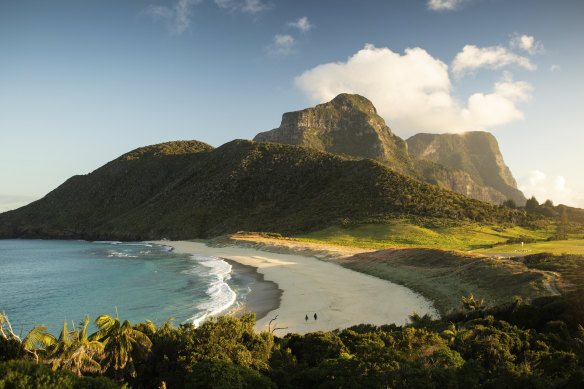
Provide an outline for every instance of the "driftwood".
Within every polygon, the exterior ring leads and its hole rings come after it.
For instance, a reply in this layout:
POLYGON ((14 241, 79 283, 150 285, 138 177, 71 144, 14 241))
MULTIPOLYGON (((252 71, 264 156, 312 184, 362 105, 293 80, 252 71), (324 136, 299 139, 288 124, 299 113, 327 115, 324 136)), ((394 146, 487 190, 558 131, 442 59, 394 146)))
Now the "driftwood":
POLYGON ((268 327, 268 331, 272 333, 272 334, 277 330, 287 329, 289 327, 273 327, 275 328, 271 329, 271 324, 277 319, 279 315, 277 315, 269 321, 268 327))

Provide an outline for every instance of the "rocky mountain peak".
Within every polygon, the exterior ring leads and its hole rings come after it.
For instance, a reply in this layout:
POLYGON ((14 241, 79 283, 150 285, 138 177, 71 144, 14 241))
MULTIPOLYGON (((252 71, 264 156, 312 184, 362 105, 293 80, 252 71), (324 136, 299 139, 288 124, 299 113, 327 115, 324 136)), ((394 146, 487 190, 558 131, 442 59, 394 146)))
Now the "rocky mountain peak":
POLYGON ((303 110, 283 114, 280 127, 257 134, 253 141, 291 144, 314 148, 338 154, 392 161, 399 156, 405 157, 407 153, 407 145, 403 140, 395 135, 378 114, 373 104, 363 96, 352 94, 340 94, 331 101, 303 110))

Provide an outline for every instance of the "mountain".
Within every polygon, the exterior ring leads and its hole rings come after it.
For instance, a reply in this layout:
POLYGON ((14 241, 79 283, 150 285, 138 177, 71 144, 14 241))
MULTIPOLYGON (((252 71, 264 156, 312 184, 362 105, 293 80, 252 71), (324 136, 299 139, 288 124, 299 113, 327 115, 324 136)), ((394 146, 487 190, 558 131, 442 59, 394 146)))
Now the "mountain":
POLYGON ((468 173, 476 183, 494 188, 508 198, 513 200, 519 205, 524 205, 526 200, 522 192, 517 189, 517 184, 509 168, 505 164, 496 139, 493 135, 487 132, 476 131, 459 134, 417 134, 407 139, 408 149, 410 153, 434 162, 462 170, 468 173))
POLYGON ((409 216, 433 217, 445 219, 493 222, 525 221, 525 213, 486 204, 411 178, 371 159, 356 160, 313 149, 288 145, 235 140, 215 149, 205 143, 194 141, 169 142, 137 149, 121 156, 87 175, 74 176, 40 200, 18 209, 0 214, 0 238, 67 238, 101 240, 187 239, 209 237, 240 230, 277 232, 287 234, 313 231, 337 224, 381 221, 396 217, 409 216))
MULTIPOLYGON (((371 102, 363 96, 348 94, 340 94, 329 102, 299 111, 284 114, 279 128, 257 134, 253 141, 290 144, 313 148, 341 155, 362 158, 371 158, 381 162, 400 172, 440 187, 452 190, 468 197, 499 205, 511 196, 519 203, 525 203, 523 195, 516 189, 504 187, 505 192, 490 184, 498 180, 484 180, 473 170, 466 171, 465 165, 456 166, 420 157, 415 153, 408 152, 409 143, 394 134, 379 115, 371 102)), ((496 141, 494 145, 486 144, 496 160, 500 154, 496 141)), ((493 176, 501 172, 508 175, 514 181, 507 167, 506 171, 493 171, 493 176)), ((483 170, 491 169, 490 165, 483 170)), ((502 180, 508 180, 507 175, 502 180)), ((466 148, 461 154, 467 152, 466 148)))
POLYGON ((379 115, 371 102, 361 95, 341 94, 329 102, 299 111, 283 114, 280 128, 257 134, 253 140, 257 142, 269 142, 298 145, 317 149, 341 155, 368 158, 390 162, 401 165, 410 163, 406 142, 394 134, 379 115))

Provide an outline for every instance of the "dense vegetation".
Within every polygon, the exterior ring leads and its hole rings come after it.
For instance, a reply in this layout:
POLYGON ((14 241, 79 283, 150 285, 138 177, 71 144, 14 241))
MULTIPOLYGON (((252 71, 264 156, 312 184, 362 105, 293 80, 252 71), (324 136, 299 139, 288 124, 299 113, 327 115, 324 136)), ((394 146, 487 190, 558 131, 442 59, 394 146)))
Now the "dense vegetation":
POLYGON ((412 315, 408 326, 385 325, 378 327, 365 324, 327 333, 289 334, 280 338, 268 332, 254 333, 254 314, 245 315, 241 318, 221 317, 211 320, 196 328, 189 324, 173 327, 169 321, 159 328, 148 322, 133 325, 108 316, 100 316, 95 322, 101 329, 89 337, 85 332, 87 321, 69 331, 65 325, 58 340, 36 329, 36 344, 20 342, 9 329, 8 322, 3 319, 0 337, 0 387, 91 388, 110 388, 115 382, 137 388, 385 388, 578 388, 584 385, 584 301, 581 292, 569 295, 544 298, 530 302, 517 298, 511 303, 494 308, 486 308, 484 302, 471 297, 463 298, 462 306, 439 321, 426 316, 412 315), (35 354, 40 365, 35 365, 35 354), (40 364, 52 366, 52 370, 40 364))
POLYGON ((353 160, 317 150, 278 144, 266 144, 237 140, 215 149, 200 142, 174 142, 138 149, 117 159, 88 175, 73 177, 42 199, 18 210, 0 214, 0 237, 109 239, 126 240, 203 238, 241 230, 274 232, 290 234, 314 231, 333 225, 366 222, 382 223, 396 218, 417 216, 436 219, 514 224, 530 224, 539 217, 506 207, 489 205, 408 177, 372 160, 353 160))

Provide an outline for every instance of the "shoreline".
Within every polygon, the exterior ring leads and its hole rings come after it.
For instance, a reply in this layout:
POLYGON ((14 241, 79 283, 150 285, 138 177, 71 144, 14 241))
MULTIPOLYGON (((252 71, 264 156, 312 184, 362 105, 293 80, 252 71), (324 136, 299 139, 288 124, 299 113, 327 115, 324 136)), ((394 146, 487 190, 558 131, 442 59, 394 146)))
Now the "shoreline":
POLYGON ((246 296, 246 301, 240 306, 233 309, 232 307, 228 308, 228 314, 238 317, 245 313, 252 312, 256 314, 256 320, 264 319, 270 311, 278 309, 280 305, 283 292, 275 282, 264 279, 264 275, 258 271, 256 267, 240 264, 242 263, 225 258, 221 258, 232 266, 232 273, 246 274, 255 280, 249 284, 250 291, 246 296))
POLYGON ((291 332, 303 334, 311 332, 341 329, 364 323, 376 325, 393 324, 401 325, 406 323, 409 316, 416 312, 421 315, 429 313, 434 317, 440 317, 432 302, 407 288, 375 277, 345 268, 336 263, 294 253, 275 253, 231 244, 212 247, 202 242, 180 241, 155 241, 151 243, 173 247, 177 253, 208 255, 236 262, 239 264, 256 268, 258 273, 263 275, 265 281, 275 283, 282 292, 280 302, 277 308, 273 309, 256 296, 252 297, 259 305, 256 309, 265 315, 257 319, 255 329, 259 332, 279 327, 275 335, 282 336, 291 332), (277 320, 270 325, 270 320, 277 316, 277 320), (313 319, 316 312, 318 319, 313 319))

